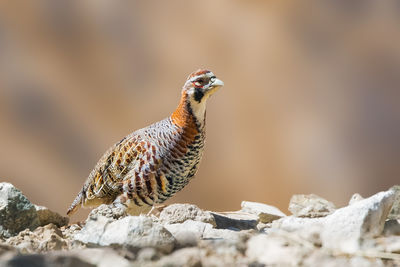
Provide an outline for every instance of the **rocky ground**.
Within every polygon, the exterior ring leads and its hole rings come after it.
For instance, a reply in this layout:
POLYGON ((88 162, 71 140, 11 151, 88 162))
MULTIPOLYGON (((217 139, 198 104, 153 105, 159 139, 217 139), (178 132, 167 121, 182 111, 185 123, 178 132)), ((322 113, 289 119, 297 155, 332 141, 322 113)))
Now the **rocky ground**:
POLYGON ((0 266, 177 266, 358 266, 400 266, 400 187, 398 186, 365 199, 356 193, 350 200, 348 206, 337 209, 334 204, 315 195, 294 195, 290 201, 289 209, 292 214, 288 216, 275 207, 260 203, 243 201, 239 211, 231 212, 218 212, 204 211, 192 204, 176 204, 156 209, 148 216, 129 216, 119 209, 103 205, 92 211, 85 222, 77 224, 68 224, 69 219, 42 207, 34 205, 17 189, 9 183, 0 183, 0 266))

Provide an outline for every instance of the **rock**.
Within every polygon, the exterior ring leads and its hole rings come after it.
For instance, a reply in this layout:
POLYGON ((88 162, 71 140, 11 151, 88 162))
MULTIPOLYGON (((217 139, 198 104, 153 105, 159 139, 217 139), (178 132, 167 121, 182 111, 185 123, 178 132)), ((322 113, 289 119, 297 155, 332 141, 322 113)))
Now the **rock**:
POLYGON ((102 236, 109 224, 110 224, 114 221, 113 220, 104 216, 90 216, 89 214, 89 216, 84 227, 78 232, 74 235, 73 239, 81 242, 85 244, 94 245, 100 245, 100 241, 102 236))
POLYGON ((355 203, 364 199, 360 194, 356 193, 352 195, 351 199, 350 199, 348 204, 351 205, 355 203))
POLYGON ((173 250, 175 243, 175 238, 164 227, 157 223, 154 223, 149 217, 141 216, 127 216, 121 219, 114 221, 110 218, 107 218, 103 216, 96 216, 88 220, 82 230, 75 235, 75 239, 81 242, 89 245, 112 246, 116 246, 125 247, 132 250, 137 250, 146 247, 153 247, 163 252, 168 253, 173 250))
POLYGON ((275 229, 279 229, 284 230, 290 232, 298 231, 303 229, 305 228, 314 227, 315 225, 320 226, 322 225, 324 221, 323 218, 306 218, 290 216, 287 216, 282 218, 278 220, 273 221, 270 228, 268 228, 272 230, 275 229))
POLYGON ((216 223, 214 218, 210 212, 202 210, 195 205, 189 204, 173 204, 164 208, 161 212, 159 218, 160 222, 164 224, 171 224, 182 223, 187 220, 198 221, 211 224, 211 225, 216 226, 216 223))
POLYGON ((58 250, 64 250, 68 248, 67 242, 63 238, 62 232, 53 224, 49 224, 43 227, 39 227, 32 232, 27 229, 21 232, 16 236, 7 239, 6 243, 15 247, 24 253, 44 252, 58 250))
POLYGON ((333 256, 325 251, 321 250, 316 250, 304 260, 302 266, 321 266, 340 267, 344 266, 349 267, 368 267, 393 266, 391 265, 385 265, 381 259, 360 257, 353 257, 349 258, 344 255, 342 256, 333 256))
POLYGON ((39 254, 21 255, 17 255, 6 261, 4 261, 2 266, 32 266, 51 267, 55 266, 70 267, 96 267, 96 265, 91 264, 75 256, 67 254, 51 253, 47 254, 39 254))
POLYGON ((390 188, 396 192, 396 197, 390 213, 388 217, 390 219, 395 219, 400 220, 400 185, 397 185, 390 188))
POLYGON ((40 226, 44 226, 48 224, 52 223, 60 227, 67 225, 69 221, 68 217, 61 216, 61 215, 55 212, 54 212, 43 206, 40 206, 34 205, 40 222, 40 226))
POLYGON ((22 193, 22 192, 13 186, 12 184, 3 182, 4 183, 0 183, 0 237, 8 238, 8 237, 16 235, 21 231, 27 228, 32 230, 39 226, 40 224, 38 216, 34 206, 22 193))
POLYGON ((161 255, 160 254, 158 251, 153 248, 142 248, 137 254, 137 261, 142 262, 154 261, 159 259, 161 255))
POLYGON ((182 267, 201 267, 202 263, 201 259, 205 256, 203 252, 198 248, 185 248, 178 250, 171 254, 160 259, 154 266, 182 267))
POLYGON ((86 262, 98 267, 106 267, 110 266, 127 267, 132 266, 130 262, 122 256, 120 255, 114 250, 110 248, 86 248, 84 249, 74 250, 69 252, 68 255, 74 256, 85 262, 86 262))
POLYGON ((178 246, 181 247, 193 246, 197 245, 198 240, 202 239, 205 231, 213 228, 213 225, 198 221, 188 220, 183 223, 173 224, 169 224, 163 225, 173 236, 177 241, 178 246))
POLYGON ((364 239, 372 238, 380 235, 382 232, 386 218, 391 208, 395 197, 395 193, 392 189, 385 192, 381 192, 369 198, 360 201, 352 205, 337 210, 332 214, 324 218, 324 227, 321 234, 322 243, 324 247, 348 253, 352 253, 360 249, 360 245, 364 239))
POLYGON ((282 236, 276 235, 269 235, 259 234, 249 239, 247 246, 246 255, 250 261, 255 261, 255 262, 267 265, 288 266, 298 266, 302 261, 302 259, 312 251, 312 249, 301 246, 293 244, 292 241, 282 236))
POLYGON ((264 223, 268 223, 280 218, 286 216, 284 213, 277 208, 276 207, 265 204, 255 202, 243 201, 241 204, 242 209, 241 210, 248 213, 254 214, 258 216, 259 222, 264 223))
POLYGON ((257 225, 258 220, 258 216, 250 213, 239 211, 235 212, 221 212, 217 213, 213 212, 212 214, 214 217, 216 224, 216 228, 221 229, 235 229, 240 230, 255 229, 257 225))
POLYGON ((219 239, 234 240, 239 239, 240 231, 235 231, 227 229, 218 229, 210 228, 212 229, 207 229, 203 234, 203 239, 219 239))
POLYGON ((335 208, 334 204, 318 196, 313 194, 307 195, 293 195, 290 201, 289 210, 294 216, 299 217, 309 217, 313 218, 318 217, 323 217, 328 215, 334 212, 335 208))
POLYGON ((91 219, 98 218, 96 217, 101 216, 112 220, 116 220, 127 216, 126 210, 120 207, 118 207, 111 205, 102 204, 96 208, 91 211, 88 217, 89 221, 91 219))
POLYGON ((387 236, 396 235, 400 235, 400 220, 387 220, 384 225, 383 235, 387 236))

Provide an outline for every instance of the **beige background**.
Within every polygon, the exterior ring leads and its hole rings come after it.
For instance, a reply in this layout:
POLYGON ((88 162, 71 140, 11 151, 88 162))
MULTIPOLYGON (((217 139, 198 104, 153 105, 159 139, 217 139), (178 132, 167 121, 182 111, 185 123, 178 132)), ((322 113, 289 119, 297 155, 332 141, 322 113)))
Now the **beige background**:
MULTIPOLYGON (((200 67, 207 67, 225 82, 225 87, 210 99, 207 112, 207 137, 206 152, 196 179, 169 202, 191 202, 205 209, 222 210, 237 210, 242 200, 260 201, 275 205, 286 211, 291 194, 312 192, 335 202, 338 206, 345 204, 353 192, 369 195, 399 182, 400 126, 400 45, 399 41, 400 5, 398 1, 285 1, 277 0, 263 1, 213 0, 193 1, 116 1, 112 0, 64 1, 43 0, 39 1, 0 1, 0 180, 14 183, 34 202, 64 213, 98 159, 109 146, 130 132, 168 116, 178 103, 181 88, 188 74, 200 67)), ((80 212, 74 219, 83 219, 86 212, 80 212)))

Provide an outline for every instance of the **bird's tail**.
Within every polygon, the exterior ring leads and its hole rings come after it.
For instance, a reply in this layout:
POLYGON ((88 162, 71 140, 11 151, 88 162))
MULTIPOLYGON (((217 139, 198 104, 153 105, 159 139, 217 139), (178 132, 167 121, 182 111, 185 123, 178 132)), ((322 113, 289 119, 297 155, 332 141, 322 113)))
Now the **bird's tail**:
POLYGON ((67 215, 70 216, 74 214, 78 209, 80 204, 82 204, 83 200, 83 191, 81 191, 74 200, 69 208, 67 212, 67 215))

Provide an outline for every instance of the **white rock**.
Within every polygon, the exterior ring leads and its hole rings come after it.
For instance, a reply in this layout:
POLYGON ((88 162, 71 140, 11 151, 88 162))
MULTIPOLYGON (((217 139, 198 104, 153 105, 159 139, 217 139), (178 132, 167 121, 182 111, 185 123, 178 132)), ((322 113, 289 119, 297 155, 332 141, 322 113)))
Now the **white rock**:
POLYGON ((240 231, 235 231, 227 229, 218 229, 210 228, 212 229, 208 229, 204 232, 203 237, 205 239, 220 239, 235 240, 240 239, 240 231))
POLYGON ((277 208, 276 207, 261 203, 245 201, 244 200, 241 204, 242 211, 257 215, 261 223, 267 223, 272 222, 272 221, 286 216, 284 213, 277 208))
POLYGON ((153 222, 150 218, 143 216, 128 216, 119 220, 113 221, 109 218, 98 216, 96 220, 89 220, 80 232, 75 235, 75 239, 83 243, 103 246, 116 245, 133 249, 137 249, 147 247, 153 247, 167 253, 171 252, 175 244, 175 238, 162 225, 153 222))
POLYGON ((164 257, 160 259, 161 260, 156 263, 154 263, 150 266, 175 267, 187 267, 202 266, 202 260, 205 256, 199 248, 184 248, 176 251, 170 255, 164 257))
POLYGON ((310 249, 300 246, 292 246, 289 240, 281 236, 273 235, 269 235, 259 234, 249 239, 247 246, 246 254, 250 259, 251 261, 255 261, 259 263, 267 265, 288 266, 298 266, 301 262, 304 256, 310 254, 310 249))
POLYGON ((360 201, 352 205, 337 210, 332 214, 324 218, 324 227, 321 236, 322 242, 324 247, 348 253, 352 253, 360 249, 363 239, 373 238, 381 234, 384 226, 385 221, 393 204, 395 193, 391 190, 385 192, 381 192, 369 198, 360 201))
POLYGON ((86 222, 85 226, 78 232, 74 235, 74 239, 83 243, 88 244, 98 245, 100 244, 100 240, 106 228, 112 221, 112 219, 102 216, 95 216, 97 217, 92 217, 92 219, 88 219, 86 222))
POLYGON ((207 211, 202 210, 195 205, 189 204, 172 204, 163 209, 160 214, 159 219, 161 223, 165 224, 169 224, 182 223, 188 220, 198 221, 211 224, 214 226, 216 226, 215 220, 211 213, 207 211))
POLYGON ((182 247, 189 246, 193 246, 197 244, 198 240, 202 239, 204 232, 208 230, 213 228, 212 224, 196 221, 188 220, 181 224, 169 224, 163 225, 173 236, 177 241, 178 245, 182 247))
POLYGON ((132 266, 130 262, 126 259, 118 254, 115 250, 108 248, 84 248, 86 249, 74 250, 69 252, 68 254, 76 256, 82 260, 98 267, 106 267, 110 266, 127 267, 132 266))
POLYGON ((354 193, 350 199, 348 204, 351 205, 364 199, 360 194, 356 193, 355 194, 354 193))
POLYGON ((318 217, 323 217, 328 215, 334 212, 336 208, 333 203, 326 200, 314 194, 304 195, 293 195, 290 201, 289 207, 289 211, 295 216, 300 217, 309 217, 313 218, 318 217))
POLYGON ((304 218, 291 216, 287 216, 277 220, 273 221, 271 225, 271 229, 275 229, 276 228, 290 232, 302 230, 302 229, 317 226, 321 226, 324 222, 323 218, 304 218))

